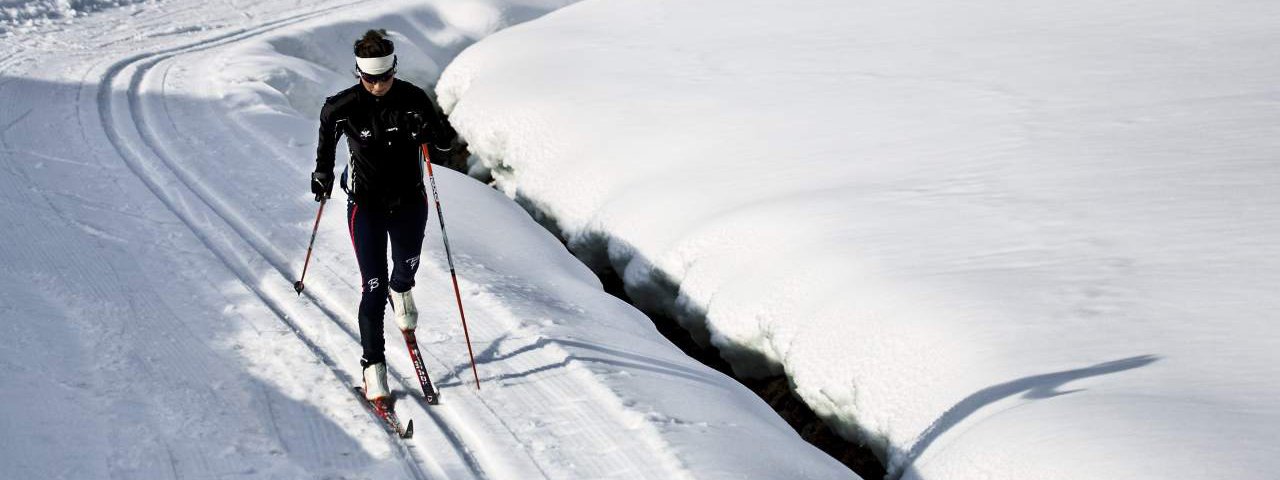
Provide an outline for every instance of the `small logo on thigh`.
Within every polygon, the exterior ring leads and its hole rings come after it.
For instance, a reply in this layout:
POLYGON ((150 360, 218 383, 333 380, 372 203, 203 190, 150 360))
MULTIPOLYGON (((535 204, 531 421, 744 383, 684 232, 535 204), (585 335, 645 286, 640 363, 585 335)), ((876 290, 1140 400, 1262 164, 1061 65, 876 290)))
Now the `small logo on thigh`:
POLYGON ((420 259, 420 255, 405 260, 405 263, 412 269, 416 270, 418 267, 420 259))

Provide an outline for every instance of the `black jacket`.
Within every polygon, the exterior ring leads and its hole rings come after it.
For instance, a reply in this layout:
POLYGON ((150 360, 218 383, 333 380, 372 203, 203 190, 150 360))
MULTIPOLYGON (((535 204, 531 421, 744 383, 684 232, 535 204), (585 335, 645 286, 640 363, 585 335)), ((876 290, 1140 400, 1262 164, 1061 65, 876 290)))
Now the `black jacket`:
POLYGON ((442 121, 432 101, 422 89, 404 80, 395 79, 388 93, 381 97, 373 96, 359 83, 327 99, 321 111, 316 166, 316 172, 333 172, 336 143, 345 134, 350 152, 350 161, 343 176, 343 185, 352 200, 363 206, 384 206, 393 208, 405 201, 421 201, 424 191, 420 144, 428 143, 441 150, 448 148, 452 141, 453 131, 442 121))

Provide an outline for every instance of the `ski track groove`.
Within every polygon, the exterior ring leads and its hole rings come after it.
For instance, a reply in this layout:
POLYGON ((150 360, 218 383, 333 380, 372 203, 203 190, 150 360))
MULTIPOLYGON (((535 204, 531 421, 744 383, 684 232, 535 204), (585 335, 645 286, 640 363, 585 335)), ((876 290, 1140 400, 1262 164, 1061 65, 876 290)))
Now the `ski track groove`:
MULTIPOLYGON (((351 387, 351 381, 330 355, 300 329, 279 304, 258 286, 247 269, 212 241, 208 233, 203 231, 187 206, 177 204, 183 201, 180 194, 170 195, 155 174, 149 172, 142 156, 125 139, 115 120, 115 102, 112 88, 117 77, 131 67, 135 67, 126 92, 128 114, 135 120, 139 120, 137 88, 143 75, 159 60, 181 53, 206 49, 257 35, 275 28, 300 22, 355 3, 335 6, 281 19, 202 40, 186 45, 130 56, 116 62, 107 68, 98 87, 97 107, 107 138, 128 167, 166 208, 170 210, 217 259, 256 297, 327 367, 336 378, 351 387)), ((392 440, 401 461, 410 475, 418 479, 428 478, 421 466, 424 462, 401 441, 392 440)), ((138 125, 139 136, 146 143, 144 147, 154 149, 145 136, 146 126, 138 125)), ((357 402, 364 402, 358 393, 348 388, 357 402)), ((153 152, 166 164, 170 163, 157 152, 153 152)), ((367 413, 374 422, 382 423, 371 413, 367 413)), ((188 184, 187 188, 198 195, 200 194, 188 184)))

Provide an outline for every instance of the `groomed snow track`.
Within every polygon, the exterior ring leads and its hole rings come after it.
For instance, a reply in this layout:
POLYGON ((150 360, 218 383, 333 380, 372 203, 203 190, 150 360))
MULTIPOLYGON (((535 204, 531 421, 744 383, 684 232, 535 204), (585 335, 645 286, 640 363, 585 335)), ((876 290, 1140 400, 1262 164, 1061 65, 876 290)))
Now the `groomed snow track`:
MULTIPOLYGON (((228 250, 233 239, 211 233, 219 221, 241 235, 244 244, 266 259, 286 277, 290 273, 260 248, 258 242, 250 241, 243 224, 231 221, 224 205, 215 206, 206 192, 169 159, 153 138, 146 116, 141 113, 139 87, 158 63, 182 54, 216 47, 318 16, 341 7, 327 9, 278 20, 261 26, 227 34, 188 45, 157 52, 139 54, 119 61, 108 67, 101 80, 96 97, 99 115, 105 132, 112 145, 129 168, 174 215, 178 217, 205 246, 258 297, 335 376, 352 387, 356 386, 353 379, 342 370, 331 356, 304 333, 298 324, 290 319, 289 309, 275 292, 269 292, 252 280, 253 274, 245 263, 228 250)), ((391 442, 396 444, 407 471, 416 479, 430 478, 421 468, 423 456, 416 453, 413 448, 402 442, 391 442)), ((466 461, 474 476, 484 477, 473 461, 466 461)), ((334 317, 328 318, 349 333, 349 329, 334 317)), ((443 471, 433 457, 434 470, 443 471)), ((353 400, 360 401, 353 389, 353 400)), ((377 420, 370 414, 371 421, 377 420)))
MULTIPOLYGON (((443 405, 426 406, 405 360, 392 359, 388 371, 393 390, 412 393, 397 403, 401 421, 418 420, 414 438, 403 442, 386 435, 409 478, 527 478, 531 475, 556 478, 543 464, 562 460, 554 456, 538 455, 538 428, 511 426, 501 412, 555 408, 582 420, 572 438, 558 438, 562 449, 573 450, 573 441, 595 446, 610 445, 612 454, 599 457, 595 465, 575 465, 572 469, 620 477, 682 478, 688 475, 661 446, 661 440, 629 428, 611 428, 599 418, 613 418, 615 425, 632 421, 616 399, 575 364, 574 358, 550 340, 520 337, 519 319, 483 287, 483 278, 473 282, 465 278, 459 280, 470 295, 467 299, 483 382, 524 377, 547 370, 548 365, 562 366, 571 373, 505 387, 517 390, 502 396, 497 405, 474 390, 457 358, 445 358, 425 344, 423 354, 443 391, 443 405), (504 342, 516 352, 491 365, 484 360, 498 358, 497 346, 504 342), (584 393, 597 401, 581 401, 584 393), (442 365, 451 370, 441 377, 442 365)), ((95 113, 113 150, 99 153, 119 156, 158 200, 324 365, 349 393, 359 382, 339 363, 345 352, 360 345, 358 335, 337 299, 345 286, 331 287, 312 279, 300 302, 290 287, 298 273, 292 264, 298 261, 260 233, 254 222, 273 220, 266 213, 251 211, 203 181, 189 165, 195 158, 208 159, 216 156, 191 150, 210 140, 180 135, 182 128, 170 113, 167 88, 170 70, 187 56, 244 41, 278 29, 332 13, 348 6, 337 6, 273 21, 177 47, 137 54, 97 69, 102 80, 82 83, 77 107, 82 130, 93 123, 95 113), (342 332, 335 341, 332 332, 342 332)), ((388 335, 388 358, 404 356, 402 342, 388 335)), ((440 276, 444 268, 424 263, 423 275, 440 276)), ((248 155, 249 146, 226 146, 248 155)), ((352 392, 352 406, 359 409, 359 398, 352 392)), ((476 274, 498 277, 493 271, 476 274)))

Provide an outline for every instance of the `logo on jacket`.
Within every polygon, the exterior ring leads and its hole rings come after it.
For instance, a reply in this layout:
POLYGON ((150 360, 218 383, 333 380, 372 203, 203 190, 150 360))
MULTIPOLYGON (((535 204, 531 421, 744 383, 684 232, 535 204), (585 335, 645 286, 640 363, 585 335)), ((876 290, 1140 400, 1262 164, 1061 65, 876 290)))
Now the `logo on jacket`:
POLYGON ((362 139, 366 139, 370 137, 371 133, 371 131, 367 129, 360 131, 360 136, 362 139))

